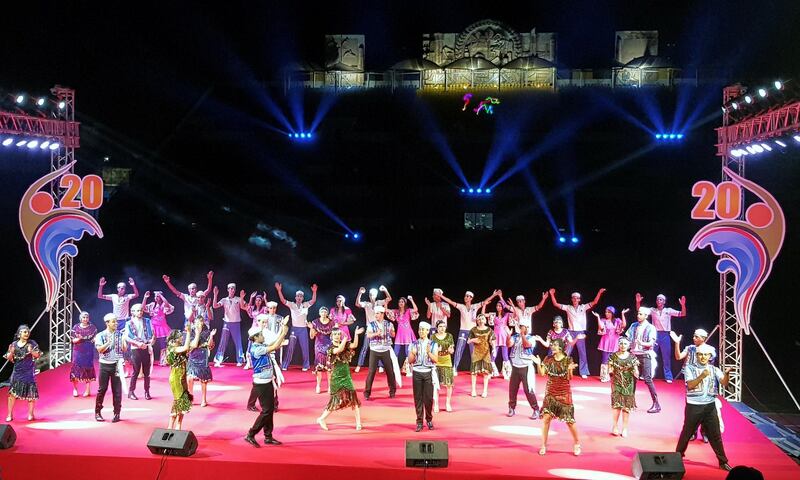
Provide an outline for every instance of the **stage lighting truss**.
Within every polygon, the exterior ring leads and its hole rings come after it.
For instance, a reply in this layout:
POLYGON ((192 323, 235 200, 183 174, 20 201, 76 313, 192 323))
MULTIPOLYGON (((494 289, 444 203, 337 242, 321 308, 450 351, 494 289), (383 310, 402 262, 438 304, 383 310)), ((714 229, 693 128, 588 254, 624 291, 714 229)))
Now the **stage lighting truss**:
POLYGON ((786 136, 739 145, 737 147, 730 150, 730 155, 736 158, 751 156, 755 157, 773 152, 784 153, 791 148, 800 148, 800 133, 797 132, 786 136))
POLYGON ((62 118, 63 114, 66 109, 66 102, 58 100, 51 95, 29 95, 24 92, 12 92, 0 90, 0 110, 26 115, 44 118, 62 118))
POLYGON ((310 141, 314 138, 314 134, 311 132, 293 132, 287 134, 289 138, 293 141, 306 141, 304 142, 310 141))
POLYGON ((721 107, 723 114, 728 114, 733 121, 737 122, 775 108, 785 103, 787 96, 787 87, 793 86, 790 81, 775 80, 772 85, 759 87, 750 92, 743 87, 741 95, 731 99, 721 107))
POLYGON ((728 155, 735 158, 764 155, 773 152, 782 152, 800 147, 800 101, 795 98, 792 102, 773 109, 760 115, 745 119, 717 129, 718 136, 717 153, 720 157, 728 155))
POLYGON ((460 189, 460 193, 468 196, 472 196, 476 197, 481 196, 486 197, 491 195, 493 191, 491 188, 483 188, 465 187, 460 189))
POLYGON ((658 133, 654 135, 655 139, 660 142, 671 142, 682 141, 684 138, 684 133, 679 133, 672 132, 668 133, 658 133))
POLYGON ((36 138, 29 138, 12 135, 5 135, 0 137, 0 145, 6 148, 10 148, 14 147, 19 148, 25 148, 29 150, 42 152, 56 150, 60 147, 60 142, 45 139, 43 140, 36 138))

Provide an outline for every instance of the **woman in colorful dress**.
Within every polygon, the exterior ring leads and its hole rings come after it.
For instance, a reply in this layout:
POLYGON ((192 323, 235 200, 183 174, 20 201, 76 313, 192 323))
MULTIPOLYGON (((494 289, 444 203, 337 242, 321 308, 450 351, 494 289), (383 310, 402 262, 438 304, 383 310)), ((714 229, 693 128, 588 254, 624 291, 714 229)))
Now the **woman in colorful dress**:
POLYGON ((193 337, 190 344, 194 345, 189 354, 188 359, 187 372, 188 392, 193 393, 194 380, 201 381, 201 389, 202 395, 201 404, 202 408, 208 405, 207 398, 207 384, 213 380, 212 372, 209 366, 210 351, 214 348, 214 337, 216 330, 209 331, 202 313, 198 315, 193 312, 193 322, 194 328, 189 333, 193 337))
POLYGON ((625 336, 618 339, 618 350, 610 356, 608 366, 612 381, 611 407, 614 409, 612 435, 620 435, 617 425, 621 412, 623 421, 621 436, 627 438, 629 416, 630 412, 636 408, 635 395, 635 385, 639 375, 639 362, 636 356, 629 352, 630 342, 625 336))
MULTIPOLYGON (((158 364, 161 366, 166 366, 166 354, 167 338, 171 331, 166 316, 174 312, 174 307, 166 299, 161 291, 154 291, 155 301, 148 303, 147 301, 150 295, 149 291, 144 294, 143 301, 144 311, 150 318, 155 340, 153 351, 153 357, 159 359, 158 364)), ((151 369, 155 362, 151 361, 151 369)))
MULTIPOLYGON (((257 292, 253 292, 250 297, 250 300, 247 309, 247 314, 252 320, 252 324, 249 330, 257 326, 260 326, 257 319, 259 315, 268 313, 268 308, 265 302, 265 296, 258 295, 257 292)), ((247 370, 253 367, 252 366, 249 350, 253 343, 248 339, 247 348, 245 354, 246 361, 243 368, 247 370)))
POLYGON ((335 305, 330 312, 331 317, 342 333, 342 341, 350 342, 351 338, 349 326, 355 323, 356 319, 350 307, 347 307, 345 303, 346 299, 343 295, 337 295, 335 305))
POLYGON ((552 324, 553 328, 549 330, 544 341, 538 340, 544 347, 549 349, 548 356, 552 356, 554 351, 550 348, 552 341, 558 339, 562 341, 564 345, 570 346, 575 344, 578 339, 585 338, 585 334, 580 334, 576 337, 572 337, 571 333, 566 329, 563 328, 563 320, 561 316, 555 316, 552 324))
POLYGON ((491 352, 496 346, 494 331, 486 325, 486 316, 483 314, 478 314, 476 321, 477 325, 470 330, 469 336, 467 342, 474 345, 471 361, 471 396, 476 398, 476 383, 478 374, 483 376, 483 390, 481 397, 486 398, 488 395, 488 384, 493 372, 492 367, 491 352))
POLYGON ((8 409, 6 421, 10 423, 13 419, 13 409, 16 399, 28 400, 28 421, 34 420, 34 403, 39 398, 39 394, 34 375, 35 365, 34 360, 40 357, 41 353, 36 342, 30 339, 30 328, 26 325, 20 325, 15 333, 14 340, 9 346, 5 358, 14 365, 10 379, 10 387, 8 393, 8 409))
POLYGON ((72 358, 72 366, 70 372, 70 379, 73 384, 73 397, 78 397, 78 383, 85 383, 85 387, 83 397, 88 397, 90 394, 90 383, 96 380, 96 375, 94 365, 94 356, 95 352, 94 343, 94 339, 97 333, 97 329, 94 325, 90 323, 90 317, 88 312, 82 311, 79 317, 79 323, 74 325, 70 333, 71 341, 73 345, 72 358))
POLYGON ((601 338, 597 348, 602 352, 602 357, 600 371, 600 382, 608 382, 610 381, 608 363, 610 355, 618 350, 618 341, 625 328, 626 322, 624 318, 626 312, 630 310, 625 308, 622 312, 622 319, 614 317, 616 310, 614 306, 608 306, 605 311, 603 318, 596 312, 590 312, 597 318, 598 324, 598 334, 601 338))
MULTIPOLYGON (((440 320, 436 326, 436 332, 432 337, 432 341, 438 346, 437 374, 440 387, 446 387, 446 412, 452 412, 451 399, 453 390, 454 380, 452 361, 452 356, 455 350, 455 342, 452 334, 446 331, 447 324, 444 320, 440 320)), ((439 412, 438 389, 434 390, 434 413, 439 412)))
MULTIPOLYGON (((502 352, 503 361, 501 369, 503 377, 507 380, 510 378, 511 370, 511 365, 509 359, 509 349, 506 345, 511 332, 510 327, 514 327, 514 319, 513 310, 508 309, 501 296, 500 300, 496 304, 496 312, 489 313, 487 316, 488 325, 493 326, 497 347, 492 352, 492 359, 493 375, 498 376, 496 361, 498 350, 502 352)), ((482 305, 482 313, 485 314, 486 304, 482 305)))
POLYGON ((552 354, 546 357, 544 361, 540 361, 537 355, 533 361, 538 364, 540 375, 548 377, 542 409, 543 426, 542 431, 542 444, 539 451, 539 455, 545 455, 550 425, 553 417, 566 423, 574 440, 573 452, 577 457, 582 452, 574 417, 574 406, 572 400, 570 382, 573 375, 573 371, 577 366, 572 359, 564 353, 565 344, 562 339, 554 339, 549 343, 552 354))
POLYGON ((314 340, 315 344, 315 360, 314 371, 316 378, 316 388, 315 390, 318 395, 321 391, 321 380, 323 372, 326 373, 328 388, 328 393, 330 393, 331 383, 330 367, 328 364, 328 351, 331 344, 331 332, 336 325, 329 315, 329 311, 327 307, 321 307, 318 312, 320 317, 307 324, 310 330, 310 338, 314 340))
POLYGON ((402 371, 406 371, 406 376, 412 376, 411 369, 408 364, 407 359, 410 346, 417 340, 414 331, 411 326, 411 321, 415 321, 419 318, 418 309, 410 294, 407 298, 413 307, 408 310, 406 298, 401 297, 398 299, 398 308, 387 311, 389 320, 397 322, 396 333, 394 341, 394 350, 395 354, 398 358, 398 363, 402 365, 402 371), (402 362, 400 356, 401 346, 404 354, 402 362))
POLYGON ((354 332, 354 342, 343 342, 343 331, 338 328, 333 328, 330 335, 331 343, 327 353, 327 363, 331 369, 330 398, 328 404, 320 417, 315 420, 323 430, 329 430, 325 421, 331 412, 349 407, 354 409, 356 425, 356 430, 362 430, 360 415, 360 402, 352 381, 349 364, 354 355, 358 345, 358 338, 364 331, 364 327, 358 327, 354 332))
MULTIPOLYGON (((192 348, 197 346, 197 342, 200 338, 199 331, 192 335, 192 326, 187 323, 185 329, 185 334, 176 329, 169 334, 167 341, 167 350, 166 359, 170 367, 169 384, 174 398, 170 414, 168 429, 174 429, 181 430, 184 415, 190 411, 193 396, 187 384, 186 373, 189 353, 192 348)), ((194 329, 202 328, 196 323, 194 329)))

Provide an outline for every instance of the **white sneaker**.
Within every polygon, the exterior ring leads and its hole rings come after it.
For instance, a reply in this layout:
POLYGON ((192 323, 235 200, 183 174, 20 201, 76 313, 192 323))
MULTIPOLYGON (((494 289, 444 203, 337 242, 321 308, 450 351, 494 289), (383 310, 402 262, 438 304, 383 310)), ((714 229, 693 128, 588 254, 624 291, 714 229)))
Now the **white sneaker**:
POLYGON ((453 370, 453 375, 455 378, 458 374, 459 373, 455 370, 453 370))
POLYGON ((666 383, 670 384, 673 383, 673 380, 666 380, 666 383))
POLYGON ((585 379, 589 377, 586 375, 581 375, 581 378, 585 379))
POLYGON ((237 367, 241 367, 242 365, 242 363, 241 362, 237 362, 236 365, 237 367))
POLYGON ((379 367, 379 373, 384 373, 384 369, 383 367, 379 367))
POLYGON ((221 366, 223 365, 219 362, 214 362, 214 367, 219 368, 223 367, 221 366))

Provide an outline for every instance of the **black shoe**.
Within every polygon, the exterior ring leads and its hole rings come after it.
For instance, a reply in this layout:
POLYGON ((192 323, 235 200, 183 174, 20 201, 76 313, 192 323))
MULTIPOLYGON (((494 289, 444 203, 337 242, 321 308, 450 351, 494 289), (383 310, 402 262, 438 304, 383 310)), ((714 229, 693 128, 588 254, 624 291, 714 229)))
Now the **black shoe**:
POLYGON ((391 399, 395 398, 396 394, 397 393, 390 393, 389 396, 390 400, 391 399))
POLYGON ((698 434, 694 433, 690 436, 689 441, 693 441, 696 440, 697 436, 697 435, 698 434))
POLYGON ((254 406, 249 406, 248 405, 247 410, 254 412, 258 412, 259 410, 254 406))
POLYGON ((702 439, 705 444, 709 443, 709 440, 707 436, 706 435, 702 435, 702 439))
POLYGON ((533 410, 533 412, 531 416, 530 415, 530 419, 534 420, 538 420, 540 418, 540 414, 539 410, 533 410))
POLYGON ((733 468, 727 463, 723 463, 719 464, 720 469, 722 469, 726 471, 729 471, 733 468))
POLYGON ((248 435, 244 437, 244 439, 245 441, 253 446, 253 447, 260 448, 260 446, 254 437, 248 435))
POLYGON ((427 426, 429 430, 433 430, 434 429, 434 425, 433 425, 432 421, 428 421, 427 424, 427 426))
POLYGON ((368 394, 364 394, 364 396, 365 400, 370 401, 371 399, 370 395, 368 394))
POLYGON ((128 395, 127 398, 130 399, 134 400, 138 400, 138 398, 132 390, 128 395))
POLYGON ((271 437, 267 438, 265 438, 264 443, 266 445, 282 445, 282 442, 279 441, 271 437))
POLYGON ((423 427, 422 423, 419 423, 416 425, 415 432, 420 432, 423 428, 423 427))
POLYGON ((120 414, 115 414, 112 420, 112 423, 116 423, 120 421, 120 414))
POLYGON ((101 414, 99 412, 95 414, 95 417, 96 421, 100 422, 104 422, 105 421, 101 414))
POLYGON ((145 392, 145 399, 147 400, 151 400, 152 398, 149 392, 145 392))

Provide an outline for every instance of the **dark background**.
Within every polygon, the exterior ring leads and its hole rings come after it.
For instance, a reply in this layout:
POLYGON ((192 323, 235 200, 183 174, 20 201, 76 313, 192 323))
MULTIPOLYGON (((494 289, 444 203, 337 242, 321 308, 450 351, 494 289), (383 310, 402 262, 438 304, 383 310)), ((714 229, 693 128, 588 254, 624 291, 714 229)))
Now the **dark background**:
MULTIPOLYGON (((359 286, 387 285, 395 297, 413 294, 419 303, 436 286, 458 301, 469 288, 480 300, 499 287, 509 296, 524 293, 532 305, 551 286, 563 302, 576 289, 588 300, 602 287, 609 289, 601 304, 633 308, 633 294, 640 290, 649 302, 662 292, 676 309, 678 296, 687 295, 689 317, 674 321, 675 329, 687 334, 700 326, 710 331, 718 321, 718 279, 710 251, 688 252, 687 244, 702 223, 690 220, 691 185, 699 179, 719 180, 714 128, 720 124, 721 84, 638 92, 585 89, 549 93, 505 94, 494 118, 462 114, 460 96, 374 91, 335 96, 317 92, 282 95, 279 68, 294 59, 321 60, 325 33, 365 33, 368 70, 379 71, 404 58, 420 57, 422 32, 458 32, 479 19, 495 18, 519 30, 558 31, 558 62, 560 68, 611 67, 614 30, 658 29, 661 50, 689 72, 695 67, 718 67, 730 73, 730 81, 757 86, 798 76, 800 39, 793 29, 800 17, 797 2, 556 2, 522 6, 509 2, 364 2, 323 9, 303 5, 232 3, 214 10, 188 3, 139 4, 128 9, 78 1, 40 4, 5 16, 17 19, 0 44, 0 88, 44 93, 56 82, 77 89, 77 114, 82 124, 78 174, 97 173, 105 166, 132 168, 131 184, 114 192, 98 214, 105 238, 83 238, 75 265, 76 300, 99 324, 109 305, 95 299, 98 278, 105 275, 110 285, 133 275, 142 290, 167 290, 159 276, 167 272, 181 291, 189 281, 205 285, 204 273, 213 268, 219 288, 233 280, 249 291, 266 289, 274 300, 273 282, 281 280, 287 293, 319 283, 321 304, 330 305, 340 292, 352 303, 359 286), (544 214, 520 172, 501 185, 490 199, 469 199, 457 193, 461 183, 445 161, 435 138, 444 138, 471 183, 479 179, 494 141, 510 145, 495 179, 521 155, 560 136, 562 140, 530 164, 558 227, 568 228, 569 211, 574 208, 575 228, 582 241, 577 248, 560 248, 544 214), (620 117, 620 108, 651 126, 643 101, 648 98, 669 124, 681 100, 697 115, 682 145, 653 147, 650 135, 620 117), (330 106, 311 143, 295 145, 273 130, 282 124, 269 113, 270 101, 293 123, 292 109, 301 105, 307 125, 321 104, 330 106), (463 212, 494 212, 495 231, 464 231, 463 212), (321 203, 365 239, 357 243, 343 239, 344 228, 317 207, 321 203), (292 242, 258 229, 260 222, 286 233, 292 242), (271 239, 270 249, 247 242, 254 233, 271 239)), ((784 207, 788 228, 783 250, 753 308, 753 326, 794 392, 798 390, 800 376, 792 366, 800 350, 790 288, 798 265, 796 193, 800 156, 795 152, 748 161, 746 176, 770 190, 784 207)), ((0 232, 6 269, 0 284, 9 312, 0 332, 9 341, 17 324, 32 322, 40 312, 44 293, 17 226, 18 201, 27 186, 50 168, 46 156, 2 151, 0 173, 6 184, 0 196, 0 232)), ((792 404, 753 338, 745 338, 745 400, 758 409, 792 410, 792 404)), ((549 306, 534 317, 534 331, 544 335, 556 310, 549 306)), ((594 334, 589 339, 593 374, 599 361, 594 334)), ((33 335, 46 344, 46 318, 33 335)))

